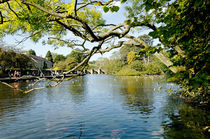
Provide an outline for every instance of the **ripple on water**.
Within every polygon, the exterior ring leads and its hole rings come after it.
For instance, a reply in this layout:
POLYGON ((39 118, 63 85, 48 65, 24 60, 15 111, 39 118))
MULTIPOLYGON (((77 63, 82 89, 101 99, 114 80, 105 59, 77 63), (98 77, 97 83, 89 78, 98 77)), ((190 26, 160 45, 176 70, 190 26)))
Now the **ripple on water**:
MULTIPOLYGON (((170 98, 165 90, 171 87, 175 90, 177 86, 173 85, 174 84, 158 83, 155 79, 132 77, 118 77, 103 75, 96 76, 92 75, 88 75, 74 80, 65 82, 59 86, 52 88, 36 91, 30 94, 25 94, 17 96, 12 95, 13 91, 9 93, 3 93, 0 91, 0 138, 6 139, 15 138, 98 138, 158 138, 169 137, 175 133, 181 136, 182 132, 185 127, 183 120, 188 124, 193 123, 194 119, 198 120, 200 115, 193 115, 193 119, 188 119, 192 114, 194 112, 192 108, 185 110, 177 100, 174 104, 174 101, 168 98, 170 98), (161 85, 162 86, 161 90, 154 89, 161 85), (186 115, 184 114, 188 114, 187 118, 183 119, 186 115)), ((204 119, 194 123, 206 123, 205 115, 199 119, 204 119)), ((188 130, 184 130, 186 138, 189 133, 194 133, 188 127, 188 130)), ((2 86, 0 84, 0 90, 2 86)), ((200 112, 202 115, 204 112, 200 112)))

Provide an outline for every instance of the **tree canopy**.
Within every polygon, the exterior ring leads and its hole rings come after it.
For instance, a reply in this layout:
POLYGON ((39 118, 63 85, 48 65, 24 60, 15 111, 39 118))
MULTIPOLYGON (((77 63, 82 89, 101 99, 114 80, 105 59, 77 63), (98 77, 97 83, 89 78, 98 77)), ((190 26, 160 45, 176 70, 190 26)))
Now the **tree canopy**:
POLYGON ((50 61, 53 63, 53 59, 52 55, 50 51, 48 51, 45 57, 50 61))
POLYGON ((9 49, 10 50, 5 50, 2 48, 0 48, 0 68, 2 71, 16 69, 30 69, 28 68, 32 67, 32 63, 30 57, 29 57, 26 55, 18 53, 13 50, 9 49))
POLYGON ((29 52, 30 55, 35 55, 36 57, 36 54, 34 50, 30 49, 29 52))

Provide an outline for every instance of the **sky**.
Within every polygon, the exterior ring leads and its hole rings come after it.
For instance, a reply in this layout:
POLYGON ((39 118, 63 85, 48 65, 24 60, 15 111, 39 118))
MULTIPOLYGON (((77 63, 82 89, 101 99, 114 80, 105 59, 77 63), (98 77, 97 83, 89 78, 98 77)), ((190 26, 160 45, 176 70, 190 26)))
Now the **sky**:
MULTIPOLYGON (((70 53, 72 49, 70 48, 64 47, 60 47, 56 48, 52 46, 48 45, 43 45, 41 39, 39 42, 35 43, 29 39, 23 42, 17 46, 17 42, 23 39, 23 37, 17 35, 11 36, 12 35, 7 35, 3 40, 7 45, 14 46, 18 48, 20 48, 24 51, 27 51, 31 49, 35 50, 36 54, 36 55, 44 57, 46 56, 47 51, 51 51, 51 52, 59 54, 67 55, 70 53)), ((118 23, 123 23, 126 18, 125 17, 123 14, 125 12, 124 8, 119 4, 121 3, 116 3, 116 5, 120 6, 120 10, 117 12, 112 13, 112 12, 105 13, 100 9, 98 9, 102 11, 102 15, 106 21, 107 25, 109 23, 120 24, 118 23)), ((100 57, 109 57, 113 51, 111 51, 111 52, 103 54, 103 56, 100 54, 96 54, 89 60, 95 60, 99 58, 100 57)), ((70 33, 67 34, 68 38, 74 36, 70 33)), ((143 33, 142 31, 141 35, 147 33, 145 30, 143 33)), ((139 36, 140 34, 139 34, 137 35, 139 36)), ((115 49, 114 51, 116 51, 115 49)))

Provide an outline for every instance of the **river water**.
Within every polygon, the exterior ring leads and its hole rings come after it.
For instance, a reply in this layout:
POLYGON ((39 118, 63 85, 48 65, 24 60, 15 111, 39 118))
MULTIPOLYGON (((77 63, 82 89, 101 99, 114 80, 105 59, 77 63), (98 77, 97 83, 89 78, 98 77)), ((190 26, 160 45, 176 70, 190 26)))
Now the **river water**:
MULTIPOLYGON (((159 78, 149 77, 145 78, 141 77, 121 77, 106 75, 87 75, 82 77, 78 77, 70 81, 66 81, 57 87, 34 91, 30 93, 26 94, 21 93, 16 90, 11 89, 0 83, 0 139, 45 138, 127 138, 135 138, 139 139, 154 138, 196 138, 200 139, 210 137, 203 130, 209 123, 209 112, 186 105, 180 100, 169 95, 169 90, 177 91, 180 88, 176 85, 171 83, 166 83, 163 79, 159 78)), ((32 82, 14 83, 21 88, 26 88, 31 86, 32 82)), ((37 84, 39 87, 42 83, 37 84)))

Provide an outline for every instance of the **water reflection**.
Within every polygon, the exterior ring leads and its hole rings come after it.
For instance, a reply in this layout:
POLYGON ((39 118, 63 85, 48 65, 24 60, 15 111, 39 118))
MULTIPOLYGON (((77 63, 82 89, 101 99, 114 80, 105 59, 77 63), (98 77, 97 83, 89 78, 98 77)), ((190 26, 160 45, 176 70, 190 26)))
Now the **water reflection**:
POLYGON ((182 137, 189 138, 195 138, 204 139, 210 136, 209 132, 206 130, 204 129, 209 125, 210 121, 210 118, 207 116, 210 114, 209 111, 203 110, 199 108, 189 106, 189 105, 180 102, 182 101, 176 98, 171 97, 166 101, 168 101, 167 104, 170 105, 170 109, 165 107, 163 108, 164 114, 165 112, 164 117, 162 121, 162 125, 164 129, 164 131, 163 136, 169 138, 184 138, 182 137))
POLYGON ((125 105, 129 107, 125 107, 131 111, 138 111, 143 114, 148 115, 151 113, 154 108, 153 105, 153 94, 154 88, 151 86, 153 86, 153 82, 150 78, 134 77, 119 77, 121 81, 121 93, 125 98, 125 105))
MULTIPOLYGON (((199 109, 194 108, 184 104, 181 100, 169 96, 167 91, 170 87, 175 90, 179 87, 173 84, 166 83, 159 78, 125 77, 120 77, 104 75, 88 75, 83 77, 79 77, 70 81, 66 81, 62 84, 54 88, 49 88, 32 92, 28 94, 23 94, 0 84, 0 138, 186 138, 208 138, 207 133, 202 129, 209 124, 209 112, 199 109), (162 89, 158 90, 161 85, 162 89)), ((30 83, 21 82, 17 84, 12 84, 22 88, 30 87, 30 83)))
MULTIPOLYGON (((2 84, 0 84, 0 122, 5 122, 1 119, 6 118, 12 118, 10 119, 15 120, 14 118, 20 109, 23 109, 29 105, 30 101, 30 95, 25 95, 16 89, 13 89, 9 87, 2 84)), ((27 84, 25 83, 16 82, 14 83, 10 84, 14 86, 14 87, 22 89, 22 88, 26 88, 27 84)))
POLYGON ((68 88, 69 90, 69 94, 70 92, 72 97, 72 101, 73 101, 78 104, 79 103, 80 103, 84 102, 86 98, 85 93, 86 93, 85 91, 86 81, 85 79, 87 78, 79 77, 78 78, 71 80, 69 84, 69 88, 68 88))

